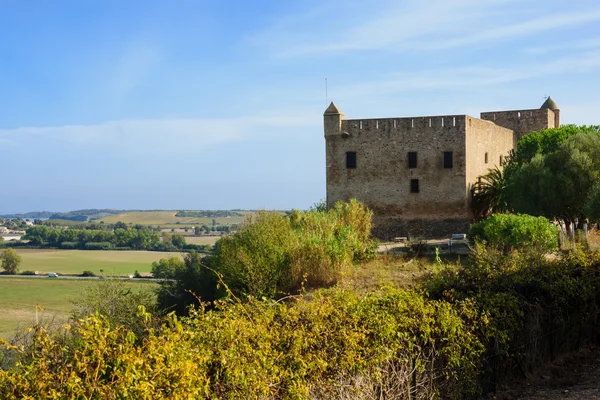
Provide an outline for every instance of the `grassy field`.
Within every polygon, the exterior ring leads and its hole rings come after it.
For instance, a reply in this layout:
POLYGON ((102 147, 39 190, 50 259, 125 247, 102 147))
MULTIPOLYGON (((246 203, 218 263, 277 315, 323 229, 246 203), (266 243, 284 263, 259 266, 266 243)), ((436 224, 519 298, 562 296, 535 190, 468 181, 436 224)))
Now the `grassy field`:
POLYGON ((219 236, 185 236, 186 242, 186 243, 191 244, 205 245, 209 245, 213 246, 221 237, 219 236))
MULTIPOLYGON (((157 225, 169 228, 199 226, 203 225, 212 226, 212 222, 213 218, 209 217, 175 217, 176 211, 141 211, 139 212, 128 212, 109 216, 94 222, 115 223, 120 221, 128 224, 157 225)), ((227 225, 238 224, 244 221, 246 217, 220 217, 214 218, 219 225, 227 225)), ((241 212, 246 214, 249 212, 241 212)))
POLYGON ((100 269, 104 269, 104 274, 126 275, 133 274, 136 270, 141 273, 150 272, 152 262, 157 261, 162 258, 183 257, 180 253, 155 252, 147 251, 98 251, 38 249, 33 250, 22 249, 17 251, 22 256, 22 263, 19 267, 20 271, 38 271, 42 273, 55 272, 65 274, 79 274, 85 271, 91 271, 100 276, 100 269))
MULTIPOLYGON (((41 278, 0 278, 0 337, 8 338, 13 335, 17 327, 24 327, 29 326, 36 321, 36 313, 38 321, 49 320, 64 321, 73 307, 71 301, 79 296, 86 288, 99 283, 93 280, 76 280, 41 278)), ((123 284, 129 286, 132 290, 156 287, 154 282, 124 281, 123 284)))

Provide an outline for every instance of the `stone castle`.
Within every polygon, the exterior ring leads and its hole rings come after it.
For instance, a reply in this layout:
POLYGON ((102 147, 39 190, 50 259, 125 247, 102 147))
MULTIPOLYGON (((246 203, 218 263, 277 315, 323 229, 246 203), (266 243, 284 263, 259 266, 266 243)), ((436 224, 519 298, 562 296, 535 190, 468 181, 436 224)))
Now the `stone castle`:
POLYGON ((560 126, 560 110, 552 99, 548 98, 540 109, 488 112, 484 112, 477 118, 466 115, 456 115, 370 119, 347 119, 332 101, 324 114, 324 129, 326 145, 326 167, 327 205, 332 206, 337 200, 359 199, 374 211, 374 236, 386 239, 397 237, 444 237, 453 233, 467 233, 472 217, 470 206, 471 189, 479 177, 495 166, 501 166, 504 157, 515 147, 518 139, 531 132, 560 126))

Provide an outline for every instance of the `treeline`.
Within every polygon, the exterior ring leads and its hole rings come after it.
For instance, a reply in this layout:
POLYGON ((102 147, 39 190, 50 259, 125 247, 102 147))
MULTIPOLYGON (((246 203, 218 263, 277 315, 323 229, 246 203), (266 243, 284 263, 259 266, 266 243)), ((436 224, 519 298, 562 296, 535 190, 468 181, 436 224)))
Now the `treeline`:
POLYGON ((124 250, 144 250, 167 251, 192 250, 207 252, 211 246, 187 244, 183 235, 166 235, 162 237, 150 228, 139 225, 132 227, 120 225, 112 231, 108 230, 88 229, 54 229, 47 226, 35 226, 27 229, 25 239, 33 246, 66 249, 105 250, 113 249, 124 250))
POLYGON ((205 217, 209 218, 226 217, 243 217, 244 214, 236 211, 224 210, 201 210, 197 211, 185 210, 181 210, 174 216, 179 217, 205 217))

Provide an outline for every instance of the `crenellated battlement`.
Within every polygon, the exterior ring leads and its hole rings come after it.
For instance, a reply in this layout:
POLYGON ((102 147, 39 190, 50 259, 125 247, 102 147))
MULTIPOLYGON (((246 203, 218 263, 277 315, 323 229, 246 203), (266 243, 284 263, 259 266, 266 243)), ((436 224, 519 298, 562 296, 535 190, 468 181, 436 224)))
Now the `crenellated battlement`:
POLYGON ((362 131, 403 132, 408 132, 418 130, 429 129, 433 131, 438 131, 443 130, 454 131, 458 128, 464 127, 467 115, 448 115, 446 116, 434 116, 410 117, 362 119, 343 119, 341 122, 341 130, 350 133, 358 133, 362 131))

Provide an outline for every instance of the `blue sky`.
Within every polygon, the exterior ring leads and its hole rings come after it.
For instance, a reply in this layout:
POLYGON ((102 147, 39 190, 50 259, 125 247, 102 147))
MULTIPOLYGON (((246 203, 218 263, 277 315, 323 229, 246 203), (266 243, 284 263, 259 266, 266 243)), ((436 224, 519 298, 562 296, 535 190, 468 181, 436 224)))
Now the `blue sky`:
POLYGON ((0 213, 41 210, 64 211, 85 208, 156 209, 306 208, 325 196, 325 173, 322 113, 326 107, 324 82, 327 77, 329 96, 349 118, 458 114, 478 116, 480 111, 538 108, 549 94, 560 105, 562 123, 600 124, 600 29, 600 5, 597 0, 545 1, 533 0, 321 1, 156 1, 66 0, 53 2, 0 0, 0 164, 4 173, 0 199, 0 213))

